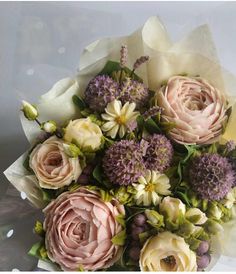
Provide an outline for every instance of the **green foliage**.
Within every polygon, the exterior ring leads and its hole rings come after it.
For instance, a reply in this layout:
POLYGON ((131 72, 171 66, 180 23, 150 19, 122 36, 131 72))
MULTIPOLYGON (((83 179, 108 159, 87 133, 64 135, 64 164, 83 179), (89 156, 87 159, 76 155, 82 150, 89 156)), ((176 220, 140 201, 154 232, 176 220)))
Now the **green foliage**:
POLYGON ((86 107, 86 105, 82 98, 78 97, 80 96, 74 95, 73 94, 72 99, 73 103, 80 109, 80 111, 84 110, 86 107))
POLYGON ((49 261, 48 254, 47 256, 47 251, 45 247, 44 241, 40 241, 42 242, 35 243, 31 248, 28 253, 30 255, 36 257, 45 261, 49 261))
POLYGON ((43 230, 43 225, 40 221, 36 221, 34 228, 34 232, 40 236, 44 237, 45 233, 44 228, 43 230))
POLYGON ((126 229, 123 230, 113 237, 111 241, 112 241, 112 243, 116 245, 123 246, 125 243, 127 235, 126 234, 126 229))
MULTIPOLYGON (((100 71, 99 75, 109 75, 110 77, 114 77, 114 80, 117 80, 117 75, 113 73, 118 72, 122 69, 121 68, 119 62, 112 61, 108 61, 105 65, 101 72, 100 71)), ((131 70, 129 68, 125 67, 123 69, 124 73, 125 71, 125 76, 130 76, 131 74, 131 70)), ((132 77, 135 80, 140 82, 144 82, 143 81, 138 75, 134 73, 132 77)))

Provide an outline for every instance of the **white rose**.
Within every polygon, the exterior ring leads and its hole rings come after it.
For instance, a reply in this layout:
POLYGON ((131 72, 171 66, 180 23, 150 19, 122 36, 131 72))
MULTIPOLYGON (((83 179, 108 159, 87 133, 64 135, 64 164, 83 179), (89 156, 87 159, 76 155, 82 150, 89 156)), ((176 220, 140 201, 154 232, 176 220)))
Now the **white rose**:
POLYGON ((196 254, 190 250, 189 245, 185 242, 183 238, 171 233, 166 231, 148 239, 143 247, 141 251, 140 258, 140 265, 141 271, 159 272, 164 271, 197 271, 196 254))
POLYGON ((159 206, 160 213, 164 214, 165 215, 173 222, 175 222, 178 218, 180 214, 186 215, 185 214, 186 210, 186 206, 184 205, 180 199, 169 197, 171 196, 166 196, 162 201, 159 206))
POLYGON ((70 158, 65 152, 63 146, 63 141, 54 136, 45 141, 44 143, 37 145, 31 153, 29 163, 30 166, 34 172, 38 180, 40 187, 48 189, 57 189, 70 184, 73 181, 77 181, 77 180, 82 172, 78 157, 76 158, 70 158))
POLYGON ((207 220, 206 214, 199 209, 197 208, 190 208, 186 213, 185 217, 191 221, 191 219, 193 219, 196 215, 197 220, 192 222, 196 225, 200 225, 204 224, 207 220))
POLYGON ((88 118, 83 118, 72 121, 71 120, 65 130, 64 140, 68 142, 72 142, 72 140, 75 140, 80 147, 83 148, 90 148, 93 150, 95 150, 99 148, 101 144, 102 140, 102 132, 99 126, 94 123, 88 118))

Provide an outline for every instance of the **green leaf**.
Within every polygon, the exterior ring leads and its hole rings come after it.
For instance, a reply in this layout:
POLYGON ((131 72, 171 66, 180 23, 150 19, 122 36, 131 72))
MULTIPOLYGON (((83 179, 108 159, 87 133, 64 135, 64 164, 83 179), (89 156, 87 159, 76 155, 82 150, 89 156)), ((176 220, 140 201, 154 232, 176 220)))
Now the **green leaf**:
POLYGON ((86 118, 90 116, 91 114, 91 110, 87 108, 86 108, 82 110, 81 109, 80 113, 82 116, 86 118))
POLYGON ((35 257, 38 257, 39 254, 38 254, 40 247, 41 249, 42 243, 40 242, 38 242, 34 244, 29 251, 28 254, 35 257))
POLYGON ((144 125, 147 131, 152 134, 157 133, 161 133, 161 130, 155 121, 151 118, 148 119, 148 120, 144 122, 144 125))
POLYGON ((44 245, 40 247, 39 252, 40 258, 46 260, 44 259, 48 259, 47 251, 44 245))
POLYGON ((72 98, 73 102, 80 110, 84 110, 86 108, 86 104, 85 103, 79 96, 75 95, 73 95, 72 98))
POLYGON ((100 164, 98 164, 93 171, 93 174, 92 172, 94 179, 96 179, 99 183, 103 184, 103 177, 102 179, 103 172, 102 168, 100 164))
MULTIPOLYGON (((105 65, 101 72, 100 71, 99 75, 103 75, 105 74, 111 76, 111 77, 114 76, 113 72, 117 72, 121 70, 120 63, 118 62, 109 60, 105 65)), ((144 81, 138 76, 138 75, 134 73, 132 78, 137 81, 142 82, 144 81)), ((131 72, 131 70, 129 68, 125 67, 123 69, 126 75, 130 76, 131 72)))
POLYGON ((127 237, 126 234, 126 229, 123 230, 113 237, 112 240, 111 240, 114 245, 124 246, 123 245, 125 244, 126 238, 127 237))
POLYGON ((176 123, 172 122, 160 122, 160 125, 161 129, 167 133, 171 130, 176 127, 176 123))
POLYGON ((124 227, 126 226, 125 217, 125 215, 121 214, 120 214, 115 217, 116 221, 124 227))
POLYGON ((136 119, 138 128, 142 131, 144 126, 145 121, 144 120, 143 116, 141 115, 139 115, 139 117, 138 115, 136 119))

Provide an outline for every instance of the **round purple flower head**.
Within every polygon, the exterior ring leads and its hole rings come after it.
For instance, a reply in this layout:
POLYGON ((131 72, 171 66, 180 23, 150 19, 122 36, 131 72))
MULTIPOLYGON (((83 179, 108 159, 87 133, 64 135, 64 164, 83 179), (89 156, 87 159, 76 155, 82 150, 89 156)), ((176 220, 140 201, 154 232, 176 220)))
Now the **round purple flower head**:
POLYGON ((106 75, 98 75, 90 81, 85 91, 85 101, 93 111, 102 112, 104 112, 104 110, 108 103, 109 103, 118 97, 119 93, 119 87, 118 83, 113 80, 113 79, 106 75))
POLYGON ((233 184, 234 180, 234 173, 232 167, 227 158, 221 156, 217 154, 209 154, 207 153, 200 156, 201 157, 196 157, 193 161, 189 171, 189 179, 194 191, 196 191, 202 199, 213 200, 220 200, 225 197, 230 190, 233 184))
POLYGON ((154 134, 150 136, 149 136, 145 139, 148 144, 146 146, 146 153, 144 157, 145 165, 147 169, 157 171, 161 173, 165 171, 170 165, 172 160, 173 154, 173 148, 170 141, 163 135, 159 134, 154 134))
POLYGON ((141 149, 140 145, 132 140, 130 141, 126 140, 122 140, 113 144, 105 153, 103 160, 103 168, 105 174, 112 183, 122 185, 128 185, 133 183, 137 181, 140 176, 144 174, 145 168, 142 157, 143 153, 142 149, 141 149))
POLYGON ((135 80, 129 79, 131 78, 126 78, 123 82, 121 88, 120 96, 119 98, 122 102, 123 104, 127 102, 132 103, 133 101, 136 105, 136 109, 139 109, 144 106, 148 102, 149 98, 149 92, 148 90, 143 83, 141 83, 135 80))

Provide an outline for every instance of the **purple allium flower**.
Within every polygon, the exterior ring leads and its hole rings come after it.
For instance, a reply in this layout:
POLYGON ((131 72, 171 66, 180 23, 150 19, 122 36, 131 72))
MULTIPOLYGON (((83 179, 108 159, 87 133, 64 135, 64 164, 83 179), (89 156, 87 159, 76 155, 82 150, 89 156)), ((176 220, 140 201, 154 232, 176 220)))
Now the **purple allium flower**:
POLYGON ((144 106, 148 102, 149 98, 149 92, 148 90, 143 83, 139 82, 135 80, 129 79, 131 78, 126 78, 123 82, 121 86, 121 90, 119 99, 121 100, 123 104, 127 102, 133 103, 132 102, 136 103, 136 109, 139 109, 144 106))
POLYGON ((126 126, 127 126, 128 133, 129 131, 130 133, 134 131, 137 127, 137 121, 135 120, 130 120, 132 121, 128 122, 126 126))
POLYGON ((236 146, 235 141, 233 140, 231 140, 227 142, 226 145, 226 149, 228 153, 234 150, 236 146))
POLYGON ((189 180, 193 188, 193 190, 197 192, 201 198, 209 200, 219 200, 225 197, 230 190, 233 184, 234 180, 234 172, 232 166, 226 158, 221 156, 217 154, 211 154, 207 153, 200 156, 201 157, 196 157, 193 161, 189 171, 189 180))
POLYGON ((232 167, 234 174, 234 181, 232 186, 235 187, 236 185, 236 159, 234 157, 230 156, 227 158, 232 167))
POLYGON ((154 134, 149 136, 145 139, 148 143, 148 146, 146 150, 146 153, 144 157, 145 165, 147 169, 157 171, 161 173, 165 171, 170 165, 172 160, 173 154, 173 148, 170 141, 163 135, 159 134, 154 134))
POLYGON ((133 66, 133 70, 135 70, 140 66, 149 60, 149 56, 142 56, 136 60, 133 66))
POLYGON ((98 75, 90 81, 85 91, 85 101, 93 111, 102 112, 104 112, 104 110, 108 103, 109 103, 115 99, 119 96, 119 87, 118 83, 113 80, 113 79, 106 75, 98 75))
POLYGON ((145 168, 142 157, 142 151, 138 143, 137 143, 132 140, 130 141, 126 140, 122 140, 113 144, 105 153, 103 160, 103 166, 104 172, 110 181, 115 184, 122 185, 129 185, 137 181, 140 176, 144 174, 145 168))
POLYGON ((144 112, 143 117, 145 121, 149 119, 150 118, 159 114, 161 114, 163 108, 162 108, 158 106, 154 106, 152 107, 148 110, 144 112))
POLYGON ((122 45, 121 47, 120 54, 120 64, 121 68, 125 67, 125 66, 127 62, 128 54, 128 50, 126 45, 122 45))

